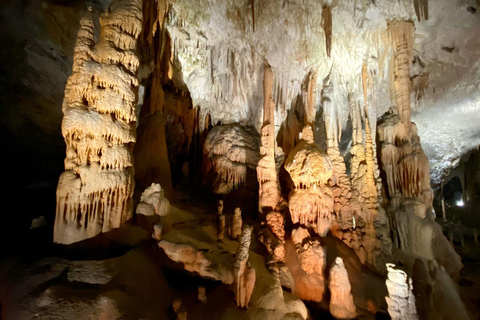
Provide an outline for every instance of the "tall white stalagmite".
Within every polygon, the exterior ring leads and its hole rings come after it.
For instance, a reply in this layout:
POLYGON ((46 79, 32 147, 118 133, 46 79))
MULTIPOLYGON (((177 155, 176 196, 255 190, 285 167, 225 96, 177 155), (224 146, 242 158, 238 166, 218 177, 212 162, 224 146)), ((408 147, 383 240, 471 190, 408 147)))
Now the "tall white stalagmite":
POLYGON ((113 0, 109 9, 100 19, 101 30, 99 42, 94 41, 94 24, 89 16, 82 19, 74 52, 73 72, 66 85, 63 107, 64 116, 62 126, 62 132, 67 146, 64 172, 60 176, 57 188, 57 202, 54 238, 55 243, 69 244, 93 237, 99 234, 119 227, 132 217, 132 197, 134 188, 132 147, 135 141, 135 112, 137 79, 135 75, 139 64, 135 51, 138 37, 142 29, 142 0, 113 0))

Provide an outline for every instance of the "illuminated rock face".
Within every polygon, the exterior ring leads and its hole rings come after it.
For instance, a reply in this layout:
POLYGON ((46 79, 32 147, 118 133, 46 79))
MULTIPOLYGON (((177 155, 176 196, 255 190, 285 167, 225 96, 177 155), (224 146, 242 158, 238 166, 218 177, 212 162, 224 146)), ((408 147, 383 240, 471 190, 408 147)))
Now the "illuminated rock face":
POLYGON ((73 71, 67 83, 63 105, 64 118, 62 125, 62 131, 67 147, 65 162, 65 172, 60 176, 57 189, 57 205, 54 238, 55 243, 69 244, 87 239, 119 227, 132 217, 133 173, 132 145, 135 141, 135 112, 137 80, 135 74, 139 64, 135 51, 138 37, 142 28, 142 9, 140 0, 113 1, 108 12, 100 18, 101 34, 99 41, 94 41, 94 22, 87 17, 82 20, 75 47, 73 71))
POLYGON ((351 292, 351 286, 348 277, 347 271, 345 268, 342 258, 337 257, 334 264, 330 270, 329 288, 331 293, 330 304, 329 308, 332 315, 338 319, 352 319, 356 317, 356 309, 351 292))
POLYGON ((408 277, 404 271, 395 268, 395 265, 391 264, 387 264, 388 278, 386 281, 387 288, 389 296, 386 299, 388 306, 388 312, 393 320, 398 320, 403 319, 414 320, 418 319, 415 303, 415 298, 412 291, 412 279, 408 277))
POLYGON ((305 228, 300 227, 292 231, 292 241, 287 243, 285 247, 286 255, 286 262, 293 279, 292 291, 295 295, 304 300, 319 302, 323 300, 323 296, 325 289, 324 268, 325 270, 326 256, 325 251, 318 240, 311 239, 309 231, 305 228))

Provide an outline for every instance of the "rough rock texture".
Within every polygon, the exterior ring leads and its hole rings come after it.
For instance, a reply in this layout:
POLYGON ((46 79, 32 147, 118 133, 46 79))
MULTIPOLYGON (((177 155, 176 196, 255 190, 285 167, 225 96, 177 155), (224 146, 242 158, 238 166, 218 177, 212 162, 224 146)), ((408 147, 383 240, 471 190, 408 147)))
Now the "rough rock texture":
POLYGON ((432 260, 439 258, 439 263, 444 263, 450 275, 456 276, 462 267, 459 256, 446 241, 432 215, 433 192, 430 185, 430 177, 429 162, 422 148, 415 124, 411 122, 411 96, 410 69, 413 53, 413 24, 409 22, 392 22, 389 26, 390 37, 394 47, 394 77, 393 77, 396 107, 388 114, 384 115, 378 126, 378 137, 380 144, 380 152, 381 166, 386 178, 387 198, 390 202, 390 213, 394 242, 397 247, 410 254, 432 260))
POLYGON ((300 223, 305 226, 314 228, 318 234, 325 235, 329 229, 331 221, 335 218, 333 211, 333 200, 331 187, 327 184, 332 174, 332 164, 329 158, 324 151, 319 148, 313 141, 313 133, 310 126, 306 126, 302 132, 302 139, 298 145, 291 151, 285 163, 285 169, 289 173, 295 188, 290 192, 289 199, 289 207, 293 223, 300 223))
POLYGON ((186 244, 178 244, 172 243, 166 240, 161 240, 158 244, 159 247, 163 249, 167 256, 173 261, 182 263, 184 270, 195 273, 203 277, 220 281, 226 284, 232 284, 234 281, 233 269, 234 261, 232 256, 228 254, 224 254, 219 256, 211 252, 204 252, 196 248, 192 245, 186 244))
POLYGON ((230 237, 234 239, 237 239, 242 233, 242 224, 243 226, 242 217, 242 213, 241 209, 237 207, 238 208, 235 208, 231 223, 230 232, 230 237))
POLYGON ((459 296, 458 290, 456 285, 449 276, 443 267, 437 265, 437 263, 431 261, 427 263, 425 259, 416 259, 414 264, 412 277, 413 283, 413 293, 415 296, 419 319, 470 319, 459 296))
POLYGON ((215 176, 213 183, 213 193, 226 194, 235 189, 245 184, 248 170, 255 170, 257 164, 259 160, 260 137, 254 128, 248 127, 244 127, 238 124, 231 124, 227 125, 215 126, 209 133, 205 141, 204 148, 204 174, 207 175, 212 171, 215 176))
POLYGON ((233 271, 234 279, 234 290, 237 306, 242 307, 248 307, 256 281, 256 274, 255 269, 251 267, 248 261, 252 234, 252 227, 246 227, 243 232, 239 240, 240 244, 237 250, 233 271))
POLYGON ((319 241, 311 239, 308 230, 304 228, 299 228, 292 231, 292 241, 287 241, 285 245, 286 257, 286 263, 293 279, 292 291, 295 295, 304 300, 314 301, 318 302, 322 301, 325 288, 324 272, 325 264, 325 253, 319 241))
MULTIPOLYGON (((144 20, 143 28, 139 41, 139 51, 141 66, 138 75, 141 86, 139 92, 139 99, 137 107, 138 120, 137 125, 137 141, 134 149, 135 163, 135 183, 142 188, 146 188, 153 183, 161 184, 167 196, 171 196, 173 190, 171 172, 171 166, 167 146, 166 127, 167 101, 163 87, 172 77, 172 71, 170 57, 169 39, 164 26, 167 5, 166 1, 144 0, 143 5, 144 20)), ((186 119, 190 118, 185 114, 186 119)))
POLYGON ((351 287, 347 271, 345 268, 342 258, 337 257, 333 265, 330 270, 329 287, 330 293, 331 293, 329 309, 331 314, 338 319, 352 319, 356 317, 356 309, 351 292, 351 287))
MULTIPOLYGON (((255 270, 256 276, 255 286, 247 309, 235 307, 231 300, 231 293, 227 290, 215 299, 209 298, 205 309, 201 310, 202 314, 207 314, 223 319, 240 319, 245 318, 263 320, 292 319, 307 319, 309 315, 308 311, 303 302, 292 293, 282 290, 282 285, 278 273, 272 273, 267 269, 264 256, 250 250, 248 261, 255 270), (219 307, 220 301, 224 303, 226 307, 219 307)), ((203 215, 198 212, 188 212, 172 207, 175 212, 173 227, 169 233, 164 235, 164 239, 172 243, 189 243, 197 248, 192 250, 201 253, 211 261, 209 268, 214 269, 220 264, 229 268, 231 273, 235 263, 235 254, 239 246, 239 242, 226 239, 220 243, 215 242, 216 232, 214 225, 204 225, 199 221, 205 221, 203 215)), ((179 263, 178 268, 183 269, 184 265, 179 263)), ((196 316, 194 312, 189 310, 189 314, 196 316)), ((212 279, 208 274, 204 277, 212 279)), ((233 275, 231 281, 233 282, 233 275)))
POLYGON ((96 319, 168 319, 167 310, 174 298, 174 291, 170 288, 166 278, 151 257, 151 252, 147 253, 140 249, 136 249, 115 258, 91 260, 79 260, 73 261, 57 258, 45 258, 35 262, 17 261, 11 265, 10 270, 5 274, 6 269, 2 267, 0 286, 0 298, 2 306, 2 318, 15 320, 30 319, 50 319, 54 320, 69 319, 79 319, 83 320, 96 319))
POLYGON ((275 161, 275 150, 276 146, 275 135, 275 113, 274 115, 275 106, 272 95, 273 85, 273 73, 271 67, 266 63, 264 67, 263 91, 264 95, 263 110, 263 125, 261 129, 260 159, 257 166, 257 177, 259 185, 259 212, 265 214, 271 210, 275 210, 279 201, 279 189, 276 164, 275 161))
POLYGON ((265 228, 261 229, 258 235, 258 240, 264 244, 274 262, 281 263, 285 262, 285 239, 284 218, 280 212, 274 211, 270 211, 265 218, 265 228))
POLYGON ((413 320, 418 319, 415 303, 415 298, 412 291, 412 279, 407 276, 405 272, 399 269, 395 269, 395 264, 387 264, 388 278, 386 282, 389 296, 385 297, 388 305, 388 311, 392 319, 392 320, 409 319, 413 320))
POLYGON ((159 216, 164 216, 170 213, 170 202, 165 197, 163 188, 158 184, 153 183, 149 188, 145 189, 141 196, 140 201, 136 209, 136 214, 142 214, 146 216, 158 215, 159 216))
POLYGON ((135 113, 136 95, 134 90, 138 83, 135 75, 139 62, 135 54, 136 40, 140 33, 142 26, 141 2, 136 0, 113 1, 108 12, 101 17, 101 37, 97 43, 94 39, 94 22, 87 16, 82 21, 75 47, 73 71, 67 83, 63 105, 64 118, 62 125, 62 131, 67 147, 65 166, 66 171, 60 176, 57 188, 57 207, 54 236, 54 241, 58 243, 69 244, 93 237, 100 233, 119 227, 132 217, 133 173, 132 145, 135 141, 135 129, 133 123, 136 119, 135 113))

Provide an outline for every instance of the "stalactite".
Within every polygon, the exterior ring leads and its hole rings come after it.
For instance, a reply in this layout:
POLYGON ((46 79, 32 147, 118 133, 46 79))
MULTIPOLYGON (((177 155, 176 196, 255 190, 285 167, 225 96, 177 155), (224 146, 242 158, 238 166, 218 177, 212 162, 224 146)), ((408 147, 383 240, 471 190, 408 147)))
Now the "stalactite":
POLYGON ((317 76, 316 72, 312 71, 308 74, 307 93, 307 97, 305 115, 305 125, 313 125, 315 121, 316 109, 315 103, 316 101, 316 86, 317 76))
POLYGON ((158 183, 162 185, 168 198, 173 191, 171 176, 171 170, 166 141, 165 122, 165 94, 163 87, 171 76, 171 41, 163 26, 165 18, 169 13, 169 8, 166 1, 150 1, 144 1, 144 15, 148 17, 140 40, 142 61, 143 65, 156 65, 151 73, 143 75, 147 84, 149 95, 145 97, 145 101, 142 107, 138 124, 138 136, 134 151, 135 159, 135 179, 138 186, 145 188, 154 183, 158 183))
POLYGON ((322 9, 322 24, 325 34, 325 38, 326 52, 328 57, 332 56, 331 55, 332 33, 332 10, 330 6, 324 5, 322 9))
POLYGON ((247 127, 243 127, 237 124, 223 125, 214 127, 208 134, 205 140, 203 152, 203 167, 204 177, 208 177, 210 173, 214 173, 213 192, 220 194, 226 194, 242 185, 244 185, 246 181, 247 170, 255 170, 259 159, 260 137, 254 128, 247 127))
POLYGON ((423 18, 423 20, 428 20, 429 15, 428 6, 428 1, 430 0, 413 0, 415 10, 417 18, 420 22, 423 18))
POLYGON ((264 69, 263 91, 264 95, 263 116, 263 125, 261 131, 260 159, 257 168, 257 176, 259 184, 259 213, 268 213, 263 210, 269 211, 275 209, 279 201, 279 192, 277 180, 277 173, 275 159, 275 117, 275 106, 272 95, 273 85, 273 71, 269 65, 265 62, 264 69))
POLYGON ((394 71, 397 108, 397 111, 400 116, 402 121, 405 125, 408 136, 411 132, 411 108, 410 95, 411 89, 410 70, 413 57, 414 27, 412 22, 394 21, 389 23, 388 27, 394 47, 395 58, 394 71))
POLYGON ((252 11, 251 9, 252 19, 252 30, 255 31, 255 0, 251 0, 251 5, 252 11))
POLYGON ((363 194, 366 199, 370 209, 374 209, 377 205, 377 191, 375 177, 375 166, 372 135, 369 118, 368 95, 367 91, 368 85, 368 78, 367 67, 364 63, 362 70, 362 83, 364 100, 365 124, 365 157, 367 166, 366 177, 365 182, 368 187, 364 189, 364 193, 363 194))
POLYGON ((137 39, 142 28, 142 18, 141 1, 135 0, 112 1, 109 11, 100 17, 101 33, 99 41, 95 44, 93 35, 94 25, 90 17, 82 19, 74 52, 73 72, 67 82, 63 107, 64 117, 62 125, 62 131, 67 147, 65 166, 66 171, 60 176, 57 188, 57 206, 53 240, 57 243, 69 244, 93 237, 119 227, 132 217, 133 172, 132 145, 135 141, 135 113, 136 97, 135 88, 138 84, 135 74, 139 64, 135 51, 137 39))

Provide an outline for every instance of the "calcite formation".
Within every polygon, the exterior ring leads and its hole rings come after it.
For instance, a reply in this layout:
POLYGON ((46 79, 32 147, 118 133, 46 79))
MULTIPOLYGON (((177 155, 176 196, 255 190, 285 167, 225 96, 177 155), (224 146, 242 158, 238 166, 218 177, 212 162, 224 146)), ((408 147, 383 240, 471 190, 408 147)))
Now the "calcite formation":
POLYGON ((201 250, 192 245, 180 243, 175 243, 165 240, 161 240, 158 245, 170 259, 183 264, 183 269, 190 272, 199 274, 201 276, 210 279, 221 281, 226 284, 232 284, 234 280, 233 268, 234 264, 233 258, 228 254, 219 255, 208 250, 201 250))
POLYGON ((135 112, 137 79, 135 75, 139 62, 135 52, 138 37, 142 29, 142 6, 140 0, 118 0, 111 3, 109 11, 100 18, 101 31, 99 40, 95 42, 94 31, 94 23, 88 16, 82 19, 74 52, 73 72, 67 82, 62 110, 64 114, 62 125, 62 131, 67 147, 65 162, 65 170, 60 176, 57 188, 57 203, 54 239, 56 243, 69 244, 93 237, 119 227, 132 217, 133 169, 132 145, 135 141, 135 112))
POLYGON ((266 247, 268 251, 274 262, 278 262, 283 263, 285 260, 285 233, 284 218, 280 212, 276 211, 270 211, 265 218, 265 223, 266 227, 261 231, 258 238, 266 247))
POLYGON ((254 128, 244 127, 238 124, 225 125, 215 126, 208 134, 204 146, 204 175, 213 174, 213 192, 219 194, 226 194, 239 187, 245 185, 248 170, 255 170, 259 160, 260 138, 254 128))
POLYGON ((286 256, 286 263, 293 279, 292 292, 300 298, 306 300, 319 302, 323 300, 323 296, 325 289, 324 268, 325 270, 326 257, 325 252, 319 241, 311 238, 309 231, 305 228, 300 227, 292 230, 292 241, 287 242, 285 246, 286 256))
POLYGON ((432 260, 437 260, 446 267, 449 273, 453 276, 459 272, 461 265, 459 257, 448 243, 434 220, 432 215, 433 193, 430 186, 430 177, 429 162, 421 146, 416 126, 411 120, 411 103, 410 99, 411 91, 410 72, 411 62, 413 58, 413 23, 395 21, 390 23, 388 27, 394 51, 393 75, 396 106, 380 120, 378 127, 378 139, 381 145, 380 157, 383 171, 386 177, 387 198, 390 202, 390 215, 395 245, 406 253, 432 260))
POLYGON ((170 202, 165 197, 163 188, 159 184, 153 183, 149 188, 145 189, 141 196, 140 201, 136 209, 136 214, 142 214, 146 216, 154 216, 152 215, 164 216, 170 213, 170 202))
POLYGON ((273 99, 272 93, 273 89, 273 71, 269 65, 265 62, 264 69, 263 92, 264 96, 263 109, 263 125, 261 131, 260 159, 257 166, 257 177, 259 185, 259 212, 265 214, 269 211, 275 209, 279 201, 279 188, 277 182, 277 172, 275 160, 275 120, 274 109, 275 105, 273 99))
POLYGON ((305 226, 314 228, 318 234, 325 236, 330 227, 331 221, 335 219, 333 212, 333 199, 332 190, 328 183, 333 171, 332 164, 327 154, 316 145, 313 140, 313 133, 310 126, 306 126, 302 132, 302 139, 296 147, 290 153, 285 163, 285 168, 289 174, 294 184, 294 188, 289 195, 289 208, 293 223, 299 223, 305 226))
POLYGON ((251 241, 252 231, 252 227, 246 227, 243 232, 240 238, 240 244, 237 250, 235 264, 233 269, 234 281, 234 290, 236 301, 238 307, 248 307, 254 288, 256 279, 256 273, 254 268, 250 267, 248 260, 251 241))
POLYGON ((223 200, 219 200, 217 204, 217 241, 223 241, 225 233, 226 220, 226 216, 223 212, 224 207, 223 200))
POLYGON ((412 291, 412 281, 403 270, 396 269, 394 264, 387 263, 388 278, 386 282, 389 296, 385 297, 388 305, 388 312, 393 320, 398 320, 403 319, 414 320, 418 319, 415 303, 415 298, 412 291))
POLYGON ((241 209, 237 207, 238 208, 235 208, 231 223, 230 230, 230 234, 231 238, 236 239, 242 234, 242 227, 243 223, 242 218, 242 213, 241 209))
POLYGON ((349 280, 347 271, 344 265, 343 258, 337 257, 333 265, 330 270, 329 288, 331 295, 329 309, 331 314, 338 319, 354 319, 356 316, 356 309, 351 292, 351 285, 349 280))

